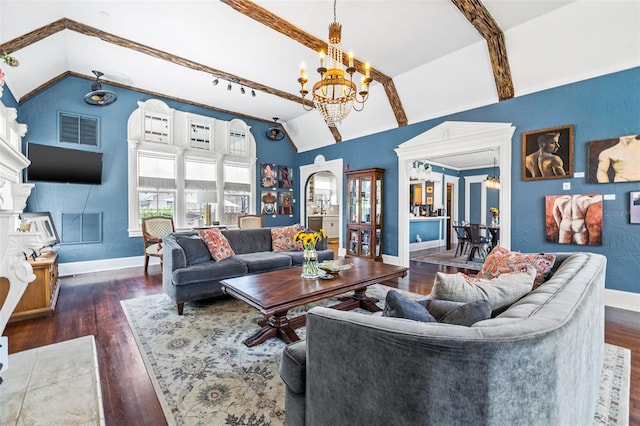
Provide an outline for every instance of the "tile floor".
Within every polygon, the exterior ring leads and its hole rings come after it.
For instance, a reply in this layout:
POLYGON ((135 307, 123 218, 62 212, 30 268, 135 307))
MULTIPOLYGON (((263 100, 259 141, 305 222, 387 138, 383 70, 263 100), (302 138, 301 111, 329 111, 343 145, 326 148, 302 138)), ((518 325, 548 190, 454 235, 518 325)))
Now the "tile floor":
POLYGON ((17 353, 10 355, 8 368, 0 374, 4 381, 0 386, 0 425, 62 425, 66 426, 77 425, 105 425, 95 343, 93 335, 79 338, 17 353))

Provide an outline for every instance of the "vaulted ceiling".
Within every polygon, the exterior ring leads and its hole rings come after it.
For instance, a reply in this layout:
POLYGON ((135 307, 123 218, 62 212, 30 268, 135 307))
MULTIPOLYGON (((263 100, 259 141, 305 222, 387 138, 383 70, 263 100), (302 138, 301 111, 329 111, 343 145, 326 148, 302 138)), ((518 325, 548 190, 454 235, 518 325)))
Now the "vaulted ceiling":
POLYGON ((338 128, 328 128, 317 111, 306 112, 301 105, 298 80, 301 61, 306 63, 311 84, 316 80, 317 51, 326 47, 329 23, 333 21, 333 2, 325 0, 255 1, 242 0, 160 1, 30 1, 0 0, 0 53, 7 53, 20 60, 20 67, 2 66, 10 90, 20 103, 69 73, 93 80, 92 69, 104 72, 103 80, 114 91, 124 87, 268 121, 277 116, 300 152, 500 101, 566 83, 640 65, 639 0, 427 0, 367 1, 339 0, 336 6, 337 21, 342 24, 342 45, 345 52, 353 51, 358 69, 367 61, 373 66, 370 97, 363 112, 352 112, 338 128))

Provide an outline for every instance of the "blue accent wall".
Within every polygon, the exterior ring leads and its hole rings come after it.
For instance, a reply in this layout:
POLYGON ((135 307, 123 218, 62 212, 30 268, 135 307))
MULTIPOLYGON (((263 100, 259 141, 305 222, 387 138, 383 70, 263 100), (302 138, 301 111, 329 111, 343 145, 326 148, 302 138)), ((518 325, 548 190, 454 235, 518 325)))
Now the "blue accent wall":
POLYGON ((426 220, 424 221, 418 221, 410 222, 409 233, 409 241, 412 243, 417 241, 417 235, 420 235, 421 241, 430 241, 439 239, 439 232, 440 228, 441 220, 426 220))
MULTIPOLYGON (((316 155, 321 154, 328 160, 342 158, 350 170, 376 167, 385 168, 383 205, 384 211, 384 231, 382 253, 393 256, 398 255, 398 168, 394 147, 446 121, 510 122, 515 126, 511 169, 512 183, 512 248, 525 252, 592 251, 608 256, 607 288, 640 293, 640 225, 629 225, 629 191, 640 191, 640 182, 601 184, 588 184, 585 178, 521 181, 521 138, 523 132, 570 124, 574 124, 574 171, 586 172, 588 141, 611 138, 640 132, 640 68, 635 68, 519 97, 487 106, 417 123, 315 150, 297 154, 286 139, 275 144, 262 136, 270 124, 246 119, 257 141, 258 162, 301 165, 312 164, 316 155), (564 193, 570 194, 589 193, 614 194, 615 200, 604 200, 603 246, 560 245, 545 241, 544 196, 564 193), (571 181, 571 191, 562 191, 562 184, 571 181)), ((89 107, 81 101, 91 83, 87 80, 68 77, 19 106, 19 121, 30 125, 25 140, 40 143, 56 143, 56 113, 60 110, 101 117, 102 145, 100 149, 105 155, 104 185, 90 189, 81 185, 38 184, 35 197, 30 197, 29 209, 58 211, 71 209, 93 211, 104 211, 104 242, 94 246, 63 247, 60 258, 63 262, 138 255, 142 254, 142 242, 126 237, 126 120, 138 101, 149 99, 147 95, 115 88, 120 97, 116 104, 106 108, 89 107)), ((218 112, 166 100, 170 107, 225 119, 233 117, 218 112)), ((289 217, 265 217, 265 226, 289 223, 289 217)), ((297 218, 301 200, 297 200, 294 211, 297 218)), ((295 195, 300 192, 294 175, 295 195)))
MULTIPOLYGON (((28 131, 23 140, 23 150, 28 142, 77 149, 84 149, 103 153, 103 185, 89 185, 37 182, 28 200, 26 211, 49 211, 60 234, 63 212, 102 212, 102 243, 66 244, 60 246, 59 254, 61 263, 144 255, 142 239, 128 237, 128 188, 127 160, 128 156, 127 121, 131 113, 138 107, 137 102, 151 99, 149 95, 120 88, 109 88, 117 92, 119 98, 114 104, 104 107, 91 106, 84 103, 83 96, 90 88, 91 81, 73 76, 69 76, 22 103, 18 109, 18 121, 28 125, 28 131), (87 116, 98 117, 100 121, 100 144, 98 148, 82 147, 75 144, 60 143, 58 135, 58 114, 62 111, 87 116)), ((161 98, 170 108, 225 120, 240 118, 249 125, 256 141, 257 165, 257 185, 256 210, 260 211, 259 163, 275 163, 279 165, 296 165, 296 152, 288 139, 276 142, 267 139, 265 133, 271 123, 240 117, 171 100, 161 98)), ((265 226, 289 225, 293 223, 299 209, 296 203, 293 218, 288 216, 264 217, 265 226)), ((298 192, 298 185, 294 175, 294 193, 298 192)), ((6 91, 2 102, 8 101, 6 91)), ((252 97, 248 97, 246 102, 251 102, 252 97)))
POLYGON ((574 124, 574 172, 584 171, 587 163, 587 142, 595 140, 606 139, 640 132, 640 67, 623 71, 519 97, 483 107, 433 119, 300 154, 298 164, 311 164, 316 155, 323 154, 327 160, 343 157, 344 164, 349 164, 351 170, 372 167, 385 168, 384 221, 383 254, 398 255, 398 210, 397 189, 398 180, 397 157, 393 149, 402 143, 446 121, 510 122, 516 127, 513 139, 512 166, 510 171, 512 178, 511 216, 512 220, 512 249, 527 252, 591 251, 608 256, 607 288, 640 293, 640 241, 640 225, 629 225, 629 191, 640 191, 640 182, 603 184, 588 184, 585 178, 576 178, 530 181, 521 181, 521 139, 524 132, 570 124, 574 124), (545 242, 544 196, 562 193, 576 194, 585 193, 615 194, 616 200, 604 200, 603 246, 563 245, 545 242), (571 181, 572 191, 562 191, 563 181, 571 181))

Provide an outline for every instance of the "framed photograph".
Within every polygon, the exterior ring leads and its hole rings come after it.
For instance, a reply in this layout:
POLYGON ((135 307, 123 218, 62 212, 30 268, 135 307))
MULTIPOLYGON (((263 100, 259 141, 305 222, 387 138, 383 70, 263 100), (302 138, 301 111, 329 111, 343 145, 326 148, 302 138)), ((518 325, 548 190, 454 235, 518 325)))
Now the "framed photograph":
POLYGON ((593 245, 602 245, 603 213, 602 194, 567 194, 546 196, 545 205, 546 241, 564 244, 593 245))
POLYGON ((632 134, 611 139, 592 141, 587 143, 588 154, 587 177, 588 183, 604 183, 619 182, 640 181, 640 134, 632 134))
POLYGON ((522 133, 522 179, 526 180, 559 179, 573 176, 574 171, 573 166, 573 155, 574 133, 573 125, 562 126, 522 133))
POLYGON ((433 203, 433 197, 427 197, 426 200, 426 204, 428 205, 432 205, 433 203))
POLYGON ((291 166, 283 165, 278 165, 278 188, 283 189, 293 189, 293 169, 291 166))
POLYGON ((630 216, 630 224, 640 224, 640 191, 631 191, 630 194, 630 210, 629 208, 630 216))
POLYGON ((278 213, 281 215, 293 215, 293 206, 292 193, 287 191, 283 191, 278 193, 278 202, 279 208, 278 213))
POLYGON ((23 223, 21 225, 21 230, 33 232, 38 232, 42 234, 42 243, 43 247, 51 246, 60 243, 59 237, 53 221, 50 212, 29 212, 25 213, 21 213, 20 218, 23 223))
POLYGON ((275 215, 277 212, 277 197, 273 192, 269 191, 262 191, 261 198, 261 208, 262 206, 261 214, 266 215, 275 215))
POLYGON ((267 163, 269 164, 262 163, 260 166, 261 174, 261 188, 276 188, 277 184, 277 177, 276 179, 277 168, 276 164, 267 163))
POLYGON ((433 186, 427 186, 426 188, 426 192, 429 193, 433 193, 433 186))

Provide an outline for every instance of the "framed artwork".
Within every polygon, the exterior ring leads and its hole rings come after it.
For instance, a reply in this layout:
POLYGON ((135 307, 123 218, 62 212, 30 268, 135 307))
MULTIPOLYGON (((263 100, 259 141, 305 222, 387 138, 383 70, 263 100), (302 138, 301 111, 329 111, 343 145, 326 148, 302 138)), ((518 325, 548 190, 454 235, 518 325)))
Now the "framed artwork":
POLYGON ((25 213, 21 213, 20 216, 22 223, 20 227, 23 230, 33 232, 38 232, 42 234, 42 243, 43 247, 50 246, 60 243, 59 237, 51 216, 50 212, 29 212, 25 213))
POLYGON ((640 224, 640 191, 630 191, 630 210, 629 208, 630 215, 630 223, 635 224, 640 224))
POLYGON ((593 245, 602 245, 603 211, 602 194, 574 194, 572 195, 556 195, 546 196, 545 201, 546 241, 564 244, 593 245))
POLYGON ((260 167, 261 171, 261 188, 276 188, 277 184, 276 174, 277 172, 277 168, 276 164, 267 163, 269 164, 262 163, 260 167))
POLYGON ((588 154, 587 177, 588 183, 604 183, 617 182, 640 181, 640 134, 632 134, 611 139, 592 141, 587 143, 588 154))
POLYGON ((433 197, 427 197, 426 200, 426 204, 428 205, 432 205, 433 203, 433 197))
POLYGON ((426 192, 429 193, 433 193, 433 186, 427 186, 426 188, 426 192))
POLYGON ((293 206, 292 193, 283 191, 278 193, 278 204, 279 208, 278 213, 281 215, 293 215, 293 206))
POLYGON ((284 165, 278 165, 278 188, 285 189, 293 189, 293 167, 284 165))
POLYGON ((574 136, 573 125, 562 126, 522 133, 522 180, 532 180, 553 179, 564 178, 573 176, 573 152, 574 136))
POLYGON ((261 198, 261 205, 262 207, 261 214, 266 215, 275 215, 277 211, 277 198, 275 194, 271 191, 262 191, 261 198))

